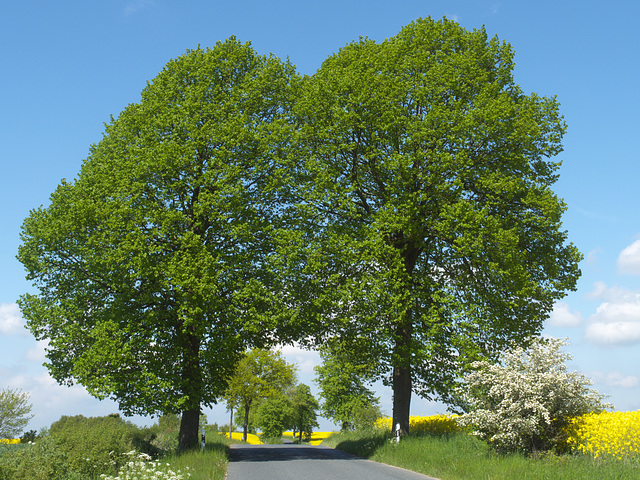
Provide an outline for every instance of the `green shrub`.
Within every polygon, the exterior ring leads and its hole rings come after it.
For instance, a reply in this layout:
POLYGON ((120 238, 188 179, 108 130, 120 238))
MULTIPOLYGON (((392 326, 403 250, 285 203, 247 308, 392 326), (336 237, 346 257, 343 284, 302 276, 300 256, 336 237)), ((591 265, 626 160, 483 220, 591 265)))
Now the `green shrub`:
POLYGON ((75 472, 92 476, 97 471, 104 473, 114 473, 127 460, 122 456, 127 452, 147 446, 141 450, 148 450, 148 444, 138 428, 130 422, 123 420, 118 414, 105 417, 64 416, 50 426, 49 437, 66 457, 71 470, 75 472))
POLYGON ((73 477, 70 473, 70 467, 65 453, 58 449, 54 441, 48 438, 38 440, 35 444, 26 444, 11 446, 11 448, 5 448, 0 451, 0 479, 23 480, 68 480, 73 477))

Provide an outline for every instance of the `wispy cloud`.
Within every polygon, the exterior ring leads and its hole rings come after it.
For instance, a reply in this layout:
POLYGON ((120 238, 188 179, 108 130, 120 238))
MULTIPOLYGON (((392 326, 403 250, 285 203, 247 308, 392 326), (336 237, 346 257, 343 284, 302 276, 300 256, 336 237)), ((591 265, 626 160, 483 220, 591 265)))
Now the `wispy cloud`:
POLYGON ((586 258, 587 264, 590 266, 596 266, 599 260, 599 256, 603 253, 603 249, 601 247, 597 247, 597 248, 587 253, 586 258))
POLYGON ((298 365, 299 371, 302 374, 310 374, 314 373, 314 367, 321 364, 321 359, 319 355, 316 351, 303 349, 297 346, 288 345, 282 347, 281 350, 282 354, 284 355, 288 362, 293 363, 298 365))
POLYGON ((150 6, 154 5, 154 0, 134 0, 126 5, 124 11, 125 16, 129 16, 134 14, 150 6))
POLYGON ((636 388, 640 386, 640 377, 633 375, 626 375, 618 371, 606 372, 608 373, 598 372, 594 372, 590 375, 594 382, 601 383, 608 387, 617 388, 636 388))
POLYGON ((13 303, 9 304, 3 302, 0 306, 0 332, 4 335, 27 335, 27 331, 24 327, 24 322, 17 304, 13 303))

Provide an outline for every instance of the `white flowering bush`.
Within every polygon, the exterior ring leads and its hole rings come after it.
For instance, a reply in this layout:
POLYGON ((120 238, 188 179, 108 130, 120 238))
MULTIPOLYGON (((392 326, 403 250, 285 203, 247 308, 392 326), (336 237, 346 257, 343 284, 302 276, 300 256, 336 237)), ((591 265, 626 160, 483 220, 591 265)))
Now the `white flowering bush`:
POLYGON ((168 464, 164 464, 158 461, 153 461, 149 455, 133 451, 126 454, 132 457, 131 460, 124 464, 116 476, 100 475, 100 478, 104 480, 185 480, 192 475, 189 472, 183 473, 179 470, 173 471, 168 464))
POLYGON ((604 409, 612 406, 602 403, 604 396, 591 388, 592 381, 580 373, 567 371, 565 363, 572 356, 561 351, 567 340, 534 338, 528 349, 516 348, 502 355, 500 363, 476 362, 472 365, 474 371, 467 375, 456 393, 463 401, 466 413, 457 419, 460 425, 471 429, 471 433, 488 442, 495 450, 505 453, 517 451, 532 453, 554 449, 561 450, 566 444, 566 428, 573 417, 604 409))

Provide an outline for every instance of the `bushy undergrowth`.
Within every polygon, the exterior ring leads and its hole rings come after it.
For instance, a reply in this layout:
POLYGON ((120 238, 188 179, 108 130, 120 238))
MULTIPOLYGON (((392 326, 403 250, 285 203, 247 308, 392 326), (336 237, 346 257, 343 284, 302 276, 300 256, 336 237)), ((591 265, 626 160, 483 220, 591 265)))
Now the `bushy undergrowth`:
POLYGON ((70 467, 67 455, 58 448, 54 440, 50 438, 39 439, 35 444, 24 444, 0 448, 0 479, 5 480, 72 480, 85 478, 82 476, 74 473, 70 467))
POLYGON ((88 418, 80 416, 63 417, 52 425, 45 438, 37 438, 32 444, 0 445, 0 480, 88 480, 128 478, 139 480, 188 478, 186 474, 191 473, 190 480, 223 479, 228 456, 228 442, 218 435, 208 436, 207 450, 204 455, 199 450, 178 455, 175 451, 179 424, 175 419, 165 418, 152 427, 140 428, 115 415, 105 417, 88 418), (130 475, 125 477, 128 470, 130 475))
POLYGON ((55 444, 58 450, 66 456, 70 470, 90 477, 97 471, 109 473, 114 473, 129 460, 124 454, 133 450, 137 450, 146 453, 155 453, 150 445, 150 437, 145 438, 145 432, 141 431, 138 427, 116 415, 88 418, 80 415, 76 416, 64 416, 50 426, 49 437, 55 444))

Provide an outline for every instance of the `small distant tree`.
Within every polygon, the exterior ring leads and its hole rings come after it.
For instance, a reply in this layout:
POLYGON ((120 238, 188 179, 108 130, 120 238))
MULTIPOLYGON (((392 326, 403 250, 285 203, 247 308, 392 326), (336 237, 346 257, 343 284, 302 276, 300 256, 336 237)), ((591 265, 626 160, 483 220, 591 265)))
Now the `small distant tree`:
POLYGON ((38 434, 37 431, 32 429, 28 431, 24 432, 20 438, 21 443, 25 443, 34 442, 36 439, 38 434))
POLYGON ((320 408, 316 398, 311 394, 310 387, 304 384, 299 384, 294 391, 292 399, 293 421, 294 432, 297 431, 301 443, 303 435, 310 436, 314 427, 318 427, 316 411, 320 408))
POLYGON ((285 429, 292 425, 294 416, 292 400, 286 393, 279 393, 267 399, 260 404, 255 412, 254 425, 262 431, 264 437, 273 438, 281 437, 285 429))
POLYGON ((352 354, 347 353, 340 342, 331 342, 318 349, 323 363, 315 368, 317 382, 320 389, 320 395, 323 399, 322 408, 323 414, 341 426, 341 430, 345 431, 365 427, 381 416, 379 405, 379 399, 365 384, 373 375, 371 362, 356 359, 352 354))
POLYGON ((466 413, 458 419, 458 423, 474 429, 473 434, 486 441, 496 450, 503 453, 517 451, 532 453, 554 449, 561 451, 566 444, 567 427, 571 418, 595 411, 601 411, 612 406, 602 402, 604 396, 591 388, 592 381, 580 373, 567 371, 565 362, 571 359, 570 355, 561 351, 567 340, 534 338, 529 348, 518 347, 502 355, 500 363, 495 364, 484 361, 473 363, 474 371, 467 375, 457 391, 466 413))
POLYGON ((10 439, 18 437, 33 416, 30 413, 32 409, 32 405, 29 401, 29 394, 17 389, 2 389, 0 392, 0 438, 6 438, 10 439))
POLYGON ((229 380, 228 387, 225 398, 228 405, 234 405, 244 411, 243 435, 246 442, 249 427, 249 419, 251 408, 261 401, 278 393, 285 391, 293 386, 296 380, 296 367, 285 360, 280 352, 262 349, 253 349, 237 364, 234 374, 229 380))

